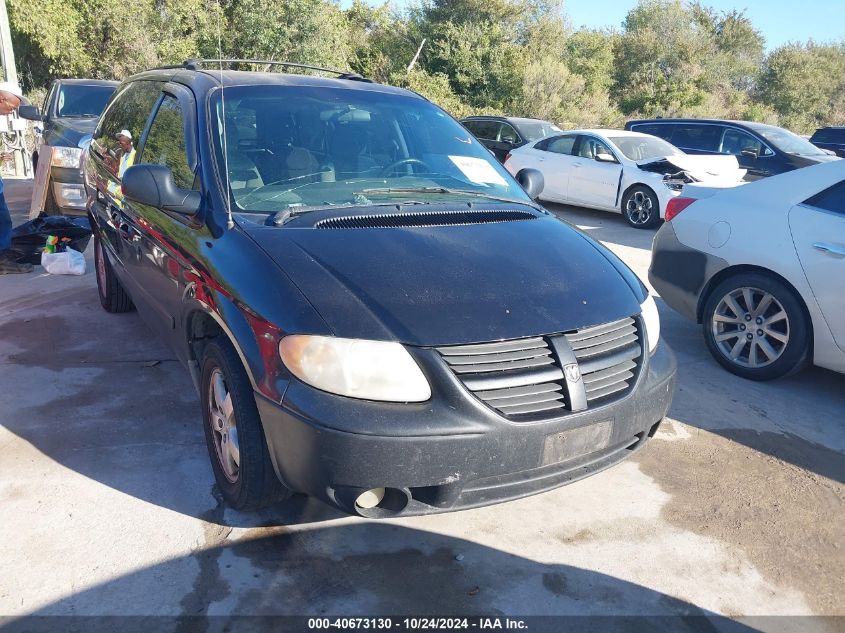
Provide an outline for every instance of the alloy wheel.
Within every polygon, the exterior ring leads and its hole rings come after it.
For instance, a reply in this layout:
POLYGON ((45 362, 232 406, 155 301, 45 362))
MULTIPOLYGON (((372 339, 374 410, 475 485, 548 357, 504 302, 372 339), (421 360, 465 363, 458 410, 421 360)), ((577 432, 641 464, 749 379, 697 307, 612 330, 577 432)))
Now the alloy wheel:
POLYGON ((234 413, 231 394, 228 390, 223 372, 218 367, 211 372, 208 394, 209 421, 219 462, 227 479, 234 484, 238 479, 240 468, 240 449, 236 419, 234 413))
POLYGON ((756 369, 770 365, 782 356, 790 340, 790 325, 786 310, 773 294, 753 287, 742 287, 731 291, 719 301, 711 318, 711 333, 717 349, 730 362, 741 367, 756 369))
POLYGON ((636 191, 628 200, 626 207, 626 213, 633 224, 640 225, 644 225, 648 223, 652 216, 653 208, 652 200, 647 194, 642 191, 636 191))

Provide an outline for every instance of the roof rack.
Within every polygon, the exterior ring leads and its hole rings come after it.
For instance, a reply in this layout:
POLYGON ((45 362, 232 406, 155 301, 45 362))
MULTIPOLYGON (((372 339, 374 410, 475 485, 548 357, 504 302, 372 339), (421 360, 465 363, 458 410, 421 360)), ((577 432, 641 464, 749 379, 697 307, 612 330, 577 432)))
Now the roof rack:
POLYGON ((342 79, 372 83, 372 80, 368 79, 357 73, 338 69, 300 63, 281 61, 254 59, 205 59, 194 58, 183 61, 183 64, 163 66, 158 69, 166 69, 209 70, 209 65, 234 64, 260 64, 304 69, 335 74, 342 79))

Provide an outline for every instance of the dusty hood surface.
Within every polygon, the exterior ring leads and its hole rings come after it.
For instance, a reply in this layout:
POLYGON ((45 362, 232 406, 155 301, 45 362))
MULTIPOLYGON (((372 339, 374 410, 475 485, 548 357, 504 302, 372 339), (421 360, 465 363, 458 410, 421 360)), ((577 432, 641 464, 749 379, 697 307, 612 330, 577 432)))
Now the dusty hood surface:
POLYGON ((638 163, 638 167, 654 166, 658 163, 663 162, 667 163, 667 173, 673 169, 677 171, 685 171, 696 180, 702 182, 721 182, 736 183, 742 181, 747 170, 740 168, 736 157, 731 155, 703 155, 676 154, 644 161, 638 163))
POLYGON ((291 278, 337 336, 397 341, 420 346, 482 342, 555 333, 638 314, 639 302, 629 282, 587 237, 553 217, 543 216, 535 219, 485 224, 428 227, 323 229, 310 227, 243 227, 291 278))

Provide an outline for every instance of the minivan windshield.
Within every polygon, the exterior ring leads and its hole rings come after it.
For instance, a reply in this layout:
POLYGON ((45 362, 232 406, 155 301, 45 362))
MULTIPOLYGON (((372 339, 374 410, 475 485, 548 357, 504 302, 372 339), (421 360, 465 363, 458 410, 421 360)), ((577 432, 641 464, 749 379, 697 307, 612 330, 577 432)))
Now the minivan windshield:
POLYGON ((56 114, 60 117, 99 117, 109 99, 115 90, 115 86, 103 85, 69 84, 62 84, 60 90, 56 107, 56 114))
POLYGON ((660 138, 645 135, 643 136, 626 136, 608 137, 608 140, 612 142, 629 160, 637 161, 641 161, 664 157, 673 155, 684 154, 680 149, 660 138))
POLYGON ((541 139, 555 133, 562 132, 561 128, 547 121, 538 120, 534 121, 530 120, 518 121, 518 128, 520 132, 525 138, 529 142, 541 139))
POLYGON ((321 208, 408 203, 421 204, 489 198, 531 202, 520 186, 462 126, 436 106, 419 97, 376 90, 307 85, 264 85, 231 87, 212 94, 213 121, 220 174, 227 174, 234 211, 275 213, 289 209, 298 212, 321 208))
POLYGON ((762 124, 757 124, 750 127, 772 145, 786 153, 807 156, 827 156, 825 152, 811 143, 807 140, 783 128, 762 124))

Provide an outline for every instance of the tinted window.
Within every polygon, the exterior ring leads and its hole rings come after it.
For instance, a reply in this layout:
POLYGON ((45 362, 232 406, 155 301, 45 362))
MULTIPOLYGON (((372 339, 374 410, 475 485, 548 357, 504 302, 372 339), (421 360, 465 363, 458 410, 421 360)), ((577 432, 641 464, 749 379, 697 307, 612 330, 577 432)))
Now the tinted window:
POLYGON ((721 126, 709 124, 695 125, 697 124, 678 124, 675 128, 672 138, 672 144, 678 147, 706 151, 710 151, 714 152, 718 151, 719 142, 722 130, 721 126))
POLYGON ((598 154, 608 154, 612 156, 613 154, 607 145, 601 141, 593 137, 585 136, 581 136, 581 140, 578 151, 578 156, 590 159, 595 159, 598 154))
POLYGON ((642 133, 657 136, 666 140, 671 140, 673 129, 675 126, 671 124, 666 124, 653 123, 649 124, 635 124, 631 125, 631 130, 642 133))
POLYGON ((493 140, 493 141, 497 140, 499 131, 501 124, 497 121, 474 121, 474 134, 478 139, 493 140))
POLYGON ((822 209, 839 213, 845 214, 845 181, 842 181, 808 199, 805 204, 822 209))
POLYGON ((181 188, 188 189, 193 187, 194 175, 188 163, 185 138, 183 112, 177 99, 168 95, 162 101, 151 126, 144 145, 141 162, 168 166, 172 171, 175 183, 181 188))
POLYGON ((60 117, 98 117, 114 91, 114 87, 110 86, 75 84, 62 84, 56 103, 56 115, 60 117))
POLYGON ((572 155, 574 146, 575 144, 576 136, 572 135, 564 135, 550 138, 542 141, 543 147, 534 146, 540 149, 554 153, 565 155, 572 155))
POLYGON ((552 123, 545 121, 532 121, 528 122, 520 122, 518 126, 521 136, 530 142, 539 139, 544 138, 552 134, 561 132, 561 129, 552 123))
POLYGON ((447 114, 428 101, 412 96, 314 86, 261 85, 226 88, 224 109, 219 91, 212 96, 211 109, 220 174, 228 174, 234 209, 255 212, 275 212, 289 208, 372 205, 412 199, 424 203, 467 201, 467 193, 439 191, 444 188, 525 201, 525 192, 483 146, 447 114), (418 192, 397 191, 406 188, 422 189, 418 192))
POLYGON ((740 155, 742 151, 747 149, 755 151, 759 155, 763 153, 764 146, 760 141, 746 132, 733 128, 725 128, 719 152, 725 154, 740 155))
POLYGON ((103 158, 105 164, 113 173, 117 174, 121 163, 126 164, 126 158, 133 152, 138 139, 146 126, 149 116, 160 94, 160 86, 159 82, 139 81, 126 85, 106 109, 94 134, 92 149, 103 158), (130 133, 130 143, 120 142, 116 136, 124 130, 130 133))
MULTIPOLYGON (((836 130, 830 128, 822 129, 818 129, 811 137, 810 141, 814 143, 820 142, 825 143, 836 142, 837 138, 836 130)), ((845 129, 843 133, 839 135, 841 138, 845 138, 845 129)))
POLYGON ((514 143, 519 142, 519 137, 515 129, 509 124, 503 123, 501 126, 499 140, 503 142, 514 143))

